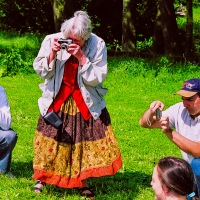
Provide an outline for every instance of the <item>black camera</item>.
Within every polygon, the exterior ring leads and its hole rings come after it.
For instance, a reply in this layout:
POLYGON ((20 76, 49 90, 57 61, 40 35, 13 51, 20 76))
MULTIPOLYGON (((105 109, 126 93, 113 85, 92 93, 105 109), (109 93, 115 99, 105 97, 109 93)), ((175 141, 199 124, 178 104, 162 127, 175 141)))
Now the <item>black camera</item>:
POLYGON ((72 39, 71 38, 63 39, 61 37, 58 41, 58 42, 61 46, 61 50, 62 49, 66 50, 68 48, 68 44, 69 45, 72 43, 72 39))
POLYGON ((58 129, 62 124, 62 121, 55 111, 52 110, 52 111, 44 115, 43 117, 46 123, 49 124, 58 129))
POLYGON ((157 107, 156 112, 156 119, 159 120, 160 120, 162 116, 162 112, 159 107, 158 109, 157 107))

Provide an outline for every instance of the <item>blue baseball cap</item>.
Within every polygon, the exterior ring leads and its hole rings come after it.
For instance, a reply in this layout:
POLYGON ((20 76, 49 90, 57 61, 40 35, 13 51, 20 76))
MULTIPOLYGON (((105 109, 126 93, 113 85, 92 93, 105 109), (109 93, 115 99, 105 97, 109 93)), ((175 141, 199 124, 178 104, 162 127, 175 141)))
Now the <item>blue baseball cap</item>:
POLYGON ((192 78, 194 79, 190 79, 184 82, 182 86, 182 89, 179 91, 174 94, 176 94, 180 95, 184 97, 191 97, 198 93, 200 93, 200 79, 198 78, 192 78))

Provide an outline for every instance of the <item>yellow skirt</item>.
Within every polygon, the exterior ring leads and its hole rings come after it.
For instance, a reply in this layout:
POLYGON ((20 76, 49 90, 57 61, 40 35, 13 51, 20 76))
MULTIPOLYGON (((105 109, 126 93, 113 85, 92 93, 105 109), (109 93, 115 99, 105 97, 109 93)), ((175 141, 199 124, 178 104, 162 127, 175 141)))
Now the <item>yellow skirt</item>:
POLYGON ((122 160, 118 144, 113 132, 109 114, 106 108, 102 110, 102 113, 96 121, 92 117, 85 122, 72 97, 69 97, 65 103, 62 106, 58 114, 63 121, 63 125, 58 129, 56 129, 50 125, 46 124, 41 115, 39 118, 37 128, 34 139, 34 155, 33 168, 34 170, 33 179, 64 188, 70 188, 81 187, 82 185, 81 181, 93 177, 98 177, 110 175, 114 175, 122 167, 122 160))

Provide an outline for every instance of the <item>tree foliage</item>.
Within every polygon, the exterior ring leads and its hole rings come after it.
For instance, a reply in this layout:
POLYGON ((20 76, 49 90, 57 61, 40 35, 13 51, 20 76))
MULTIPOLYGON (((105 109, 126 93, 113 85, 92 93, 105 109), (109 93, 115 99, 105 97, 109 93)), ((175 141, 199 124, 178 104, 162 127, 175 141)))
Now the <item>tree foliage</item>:
MULTIPOLYGON (((185 6, 187 2, 192 1, 194 5, 199 5, 199 0, 154 0, 156 1, 148 0, 97 0, 46 0, 42 1, 38 0, 0 0, 0 8, 1 6, 0 17, 1 22, 0 25, 1 30, 15 30, 22 34, 27 32, 31 33, 50 34, 56 31, 59 31, 61 23, 66 19, 71 17, 76 10, 86 10, 92 19, 94 29, 93 30, 96 34, 103 38, 111 50, 114 46, 116 50, 122 44, 123 48, 129 41, 134 49, 137 42, 150 41, 154 35, 154 46, 156 50, 155 52, 162 53, 176 53, 179 42, 177 42, 177 26, 173 8, 174 2, 177 6, 181 1, 185 6), (123 7, 128 2, 127 7, 123 7), (168 13, 168 7, 170 11, 168 13), (165 29, 168 31, 163 31, 165 29)), ((190 15, 190 26, 187 30, 187 34, 191 33, 192 28, 191 17, 190 15)), ((191 37, 187 41, 188 46, 187 52, 191 51, 189 42, 191 37)))
POLYGON ((53 13, 51 1, 49 0, 42 1, 38 0, 30 1, 32 0, 25 0, 27 1, 21 0, 2 0, 0 1, 1 13, 0 17, 1 23, 0 25, 2 30, 16 30, 22 33, 29 32, 36 32, 41 33, 52 32, 53 29, 54 31, 54 24, 49 22, 53 22, 53 13))
MULTIPOLYGON (((25 1, 23 0, 0 0, 0 8, 1 6, 0 19, 1 21, 0 28, 4 30, 11 30, 11 29, 19 31, 20 33, 31 32, 45 34, 54 32, 59 30, 59 25, 67 18, 71 17, 74 11, 82 9, 88 12, 92 19, 95 33, 96 33, 105 39, 106 42, 110 43, 115 40, 119 41, 121 44, 122 34, 122 20, 123 0, 103 0, 99 1, 93 0, 47 0, 43 1, 37 0, 32 1, 30 0, 25 1)), ((135 23, 137 34, 138 39, 142 39, 150 37, 152 33, 153 29, 153 22, 156 11, 156 9, 154 1, 146 0, 141 2, 140 0, 136 0, 134 4, 136 5, 133 11, 133 16, 135 19, 135 23)))

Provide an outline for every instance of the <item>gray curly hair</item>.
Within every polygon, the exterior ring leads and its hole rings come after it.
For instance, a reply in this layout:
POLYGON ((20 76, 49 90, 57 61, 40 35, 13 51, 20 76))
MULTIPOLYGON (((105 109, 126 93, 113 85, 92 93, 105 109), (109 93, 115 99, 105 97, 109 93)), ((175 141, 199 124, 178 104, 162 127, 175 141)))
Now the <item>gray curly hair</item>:
POLYGON ((85 41, 89 38, 92 31, 92 28, 91 21, 88 15, 85 11, 76 11, 73 17, 69 19, 64 21, 61 26, 61 33, 62 31, 66 39, 70 33, 72 33, 81 39, 85 41))

